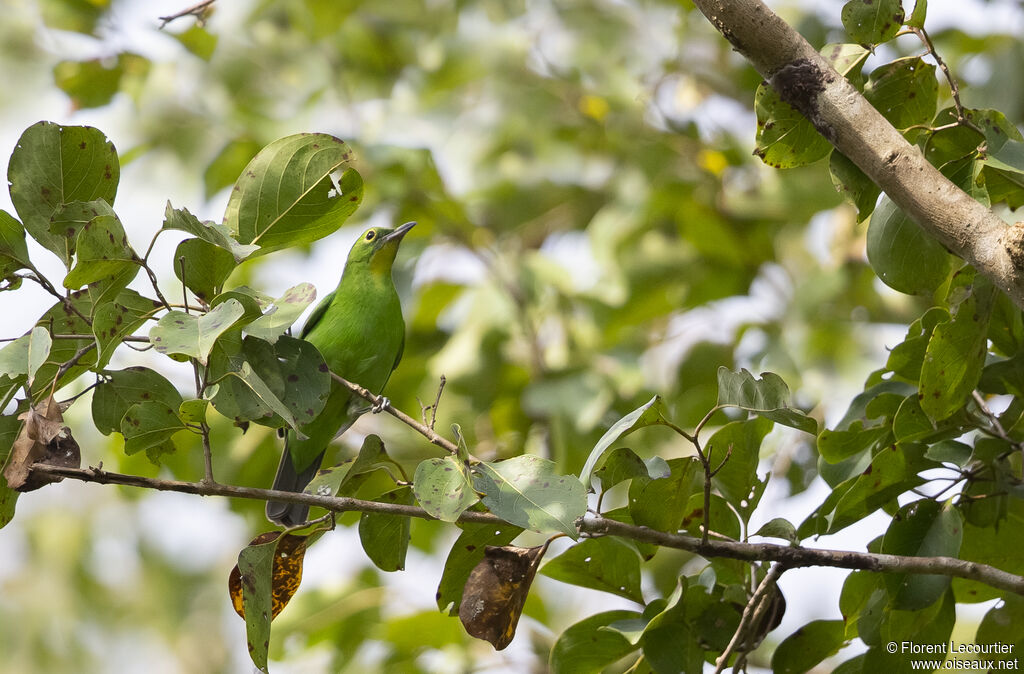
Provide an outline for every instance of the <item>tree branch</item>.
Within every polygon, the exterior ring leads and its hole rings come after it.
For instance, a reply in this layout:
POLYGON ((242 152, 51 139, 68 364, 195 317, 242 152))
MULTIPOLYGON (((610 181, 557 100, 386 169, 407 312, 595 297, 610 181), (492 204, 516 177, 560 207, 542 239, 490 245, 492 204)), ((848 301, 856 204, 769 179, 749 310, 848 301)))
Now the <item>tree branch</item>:
MULTIPOLYGON (((798 547, 763 543, 759 544, 723 541, 703 542, 698 538, 682 534, 664 532, 620 522, 598 516, 581 521, 580 532, 594 535, 611 535, 695 553, 707 558, 722 557, 748 561, 778 561, 788 568, 822 566, 894 573, 917 573, 958 577, 978 581, 996 588, 1024 596, 1024 578, 988 565, 947 557, 918 557, 798 547)), ((101 484, 113 484, 209 496, 217 496, 298 503, 320 507, 336 512, 371 512, 427 519, 435 519, 420 507, 371 501, 346 497, 335 497, 212 483, 174 481, 108 472, 95 468, 80 469, 34 464, 30 473, 46 478, 65 478, 101 484)), ((503 520, 490 513, 466 511, 459 518, 459 522, 504 524, 503 520)))
POLYGON ((444 449, 454 456, 458 456, 458 447, 453 443, 435 432, 432 427, 419 422, 395 407, 383 396, 378 396, 362 386, 351 382, 332 372, 331 378, 338 383, 348 388, 352 392, 373 404, 374 408, 387 412, 403 423, 417 431, 433 444, 444 449))
POLYGON ((780 94, 781 98, 799 110, 839 151, 852 161, 924 230, 987 277, 1010 296, 1018 306, 1024 308, 1024 223, 1010 225, 948 180, 843 77, 800 35, 759 0, 694 0, 697 7, 722 34, 780 94))

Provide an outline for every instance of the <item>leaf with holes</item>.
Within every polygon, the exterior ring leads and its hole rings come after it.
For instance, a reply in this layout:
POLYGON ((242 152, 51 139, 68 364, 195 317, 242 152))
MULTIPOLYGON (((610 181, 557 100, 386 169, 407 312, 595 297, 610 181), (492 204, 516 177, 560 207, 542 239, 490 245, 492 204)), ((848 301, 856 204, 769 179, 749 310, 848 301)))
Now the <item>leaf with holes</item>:
POLYGON ((852 40, 865 46, 872 46, 891 40, 899 32, 905 16, 901 0, 851 0, 843 6, 841 14, 842 23, 852 40))
POLYGON ((336 185, 331 175, 351 163, 352 151, 346 142, 327 134, 305 133, 285 137, 268 145, 251 160, 236 183, 225 212, 224 223, 235 238, 242 243, 260 246, 257 256, 284 247, 292 247, 317 240, 337 230, 356 209, 362 200, 363 190, 362 179, 354 169, 346 169, 336 185))

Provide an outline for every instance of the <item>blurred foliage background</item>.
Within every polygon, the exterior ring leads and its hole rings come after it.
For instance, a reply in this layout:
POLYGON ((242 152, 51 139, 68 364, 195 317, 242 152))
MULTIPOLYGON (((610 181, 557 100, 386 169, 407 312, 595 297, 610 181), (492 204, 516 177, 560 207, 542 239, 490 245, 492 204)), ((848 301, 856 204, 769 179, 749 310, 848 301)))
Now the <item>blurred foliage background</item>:
MULTIPOLYGON (((166 200, 219 220, 231 185, 258 148, 290 132, 326 131, 350 142, 368 189, 351 226, 301 255, 283 253, 243 265, 229 284, 249 283, 273 295, 302 279, 333 288, 348 244, 367 223, 420 222, 404 244, 396 270, 408 327, 405 355, 386 392, 397 406, 413 413, 434 399, 440 375, 447 377, 437 428, 457 423, 476 456, 490 460, 527 451, 554 459, 562 472, 576 472, 608 424, 659 392, 681 425, 694 425, 715 402, 715 371, 720 365, 778 372, 789 383, 799 404, 831 422, 927 303, 882 288, 864 259, 864 228, 833 188, 825 165, 772 172, 753 157, 753 94, 760 78, 689 3, 664 0, 391 0, 272 0, 216 3, 204 26, 187 16, 160 29, 159 16, 183 10, 188 1, 6 0, 0 25, 0 138, 7 154, 23 129, 40 119, 100 127, 116 145, 123 161, 118 210, 138 251, 158 227, 166 200)), ((248 672, 243 623, 230 611, 225 580, 239 548, 265 526, 260 505, 65 483, 21 498, 18 515, 0 536, 0 670, 21 673, 77 671, 248 672)), ((513 648, 498 655, 433 608, 433 590, 455 532, 436 523, 414 522, 409 570, 386 578, 361 555, 349 530, 328 535, 309 553, 303 591, 275 624, 272 656, 281 671, 543 671, 547 651, 557 632, 608 597, 540 580, 513 648)), ((1022 70, 1019 5, 992 2, 929 10, 936 47, 961 81, 965 104, 1022 119, 1024 80, 997 76, 1022 70)), ((70 411, 87 465, 192 480, 202 476, 202 450, 186 433, 160 468, 122 452, 118 441, 89 432, 88 397, 70 411)), ((223 421, 214 428, 216 476, 225 483, 268 485, 280 450, 275 434, 255 425, 243 436, 223 421)), ((816 484, 816 454, 804 438, 777 431, 761 466, 774 476, 761 522, 800 504, 799 495, 816 484)), ((816 46, 845 40, 836 3, 770 2, 816 46)), ((345 437, 340 452, 373 429, 408 466, 435 453, 421 438, 388 419, 367 418, 345 437)), ((648 586, 667 593, 689 557, 665 551, 652 566, 648 586)), ((671 456, 685 448, 653 429, 635 440, 639 454, 671 456)), ((16 335, 36 321, 38 307, 7 295, 2 300, 16 335)), ((917 40, 886 44, 878 58, 920 53, 917 40)), ((838 609, 811 597, 794 623, 838 609)), ((127 352, 116 364, 146 363, 147 355, 127 352)))

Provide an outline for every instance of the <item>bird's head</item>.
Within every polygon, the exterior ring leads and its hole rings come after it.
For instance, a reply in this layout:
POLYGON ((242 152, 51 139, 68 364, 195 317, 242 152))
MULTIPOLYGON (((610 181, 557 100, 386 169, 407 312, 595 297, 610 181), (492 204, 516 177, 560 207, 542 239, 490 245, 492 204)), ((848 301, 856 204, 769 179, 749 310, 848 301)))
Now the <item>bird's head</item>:
POLYGON ((390 273, 400 243, 405 234, 415 226, 416 222, 408 222, 394 229, 378 227, 374 227, 366 230, 353 245, 348 256, 348 264, 367 264, 372 271, 379 273, 390 273))

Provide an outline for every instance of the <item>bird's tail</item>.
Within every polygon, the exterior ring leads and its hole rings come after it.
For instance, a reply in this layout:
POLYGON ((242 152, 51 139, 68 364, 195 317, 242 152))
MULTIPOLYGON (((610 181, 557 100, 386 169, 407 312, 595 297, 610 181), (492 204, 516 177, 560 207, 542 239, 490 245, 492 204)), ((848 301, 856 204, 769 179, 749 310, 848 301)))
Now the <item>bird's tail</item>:
MULTIPOLYGON (((301 472, 295 469, 291 453, 286 440, 280 463, 271 489, 301 493, 318 472, 324 453, 323 451, 301 472)), ((266 505, 266 517, 273 522, 288 527, 300 524, 307 520, 309 506, 304 504, 268 501, 266 505)))

